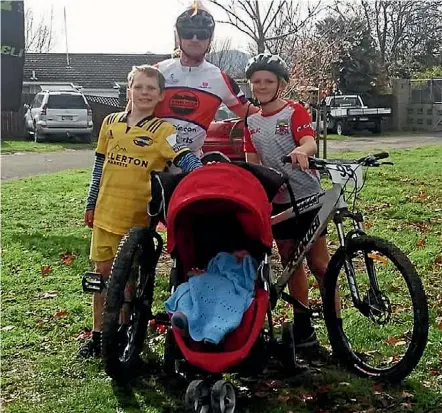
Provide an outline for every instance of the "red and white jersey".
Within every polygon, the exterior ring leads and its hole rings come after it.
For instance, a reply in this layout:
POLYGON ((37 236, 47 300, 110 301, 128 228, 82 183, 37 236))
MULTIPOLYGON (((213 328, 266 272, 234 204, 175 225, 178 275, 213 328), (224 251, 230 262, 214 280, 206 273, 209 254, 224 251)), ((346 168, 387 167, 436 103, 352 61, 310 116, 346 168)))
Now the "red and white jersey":
MULTIPOLYGON (((247 118, 247 127, 244 131, 244 152, 258 153, 263 165, 285 172, 289 177, 290 183, 296 197, 310 196, 321 191, 316 171, 302 171, 298 169, 293 169, 291 164, 283 164, 281 158, 291 152, 298 146, 301 139, 306 136, 316 136, 312 128, 310 115, 301 104, 288 101, 283 108, 273 113, 266 113, 258 112, 251 115, 247 118)), ((272 202, 281 204, 291 202, 287 190, 277 194, 272 202)))
POLYGON ((179 58, 161 61, 156 65, 165 78, 165 99, 156 106, 155 115, 172 123, 176 128, 178 137, 177 141, 186 145, 196 154, 200 154, 206 135, 207 130, 222 102, 228 107, 233 110, 237 107, 247 102, 244 94, 234 80, 214 65, 204 60, 199 67, 190 67, 182 66, 179 58))

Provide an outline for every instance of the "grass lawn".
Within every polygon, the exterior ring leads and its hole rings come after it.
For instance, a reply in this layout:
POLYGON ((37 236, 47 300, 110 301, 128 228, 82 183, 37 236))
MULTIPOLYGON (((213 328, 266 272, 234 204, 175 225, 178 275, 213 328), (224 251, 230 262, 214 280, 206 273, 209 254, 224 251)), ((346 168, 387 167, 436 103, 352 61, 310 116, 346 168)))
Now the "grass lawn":
POLYGON ((19 152, 41 152, 60 151, 68 149, 94 149, 96 145, 95 143, 88 144, 86 143, 58 142, 36 143, 32 141, 18 140, 12 140, 8 141, 2 140, 1 143, 1 153, 4 154, 19 152))
MULTIPOLYGON (((89 181, 89 169, 19 180, 2 185, 2 274, 1 363, 2 408, 9 413, 97 412, 183 412, 180 396, 184 394, 184 388, 173 388, 156 374, 146 375, 136 380, 130 388, 122 389, 116 388, 103 371, 99 361, 83 361, 76 358, 77 349, 87 327, 91 325, 90 297, 81 292, 81 275, 89 266, 88 258, 90 231, 82 226, 82 214, 89 181)), ((431 329, 426 352, 415 372, 401 386, 390 386, 359 378, 328 362, 318 363, 300 376, 287 380, 268 378, 260 384, 241 383, 238 412, 266 412, 270 413, 307 412, 317 413, 336 412, 441 412, 442 370, 442 146, 391 152, 391 159, 396 165, 370 170, 360 205, 366 214, 370 233, 392 241, 405 251, 414 262, 421 277, 429 300, 431 329)), ((159 268, 155 307, 160 308, 167 295, 168 258, 164 258, 159 268)), ((322 344, 327 345, 322 321, 317 322, 322 344)), ((329 226, 331 242, 335 239, 334 230, 329 226)), ((362 335, 368 332, 357 328, 356 333, 362 335)), ((149 344, 158 343, 162 338, 154 338, 149 344)), ((285 310, 280 306, 280 316, 284 318, 285 310)), ((344 154, 350 158, 356 154, 344 154)))

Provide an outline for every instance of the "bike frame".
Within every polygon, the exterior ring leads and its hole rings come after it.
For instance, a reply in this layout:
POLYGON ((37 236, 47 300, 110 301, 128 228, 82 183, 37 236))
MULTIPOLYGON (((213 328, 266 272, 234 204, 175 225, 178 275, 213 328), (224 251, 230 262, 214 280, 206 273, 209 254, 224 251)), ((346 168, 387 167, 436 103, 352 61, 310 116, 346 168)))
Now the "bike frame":
MULTIPOLYGON (((295 271, 301 264, 305 256, 312 246, 318 239, 331 219, 333 219, 337 228, 340 246, 345 248, 345 243, 346 237, 343 227, 343 218, 351 218, 353 221, 354 230, 359 233, 364 232, 363 218, 362 214, 358 212, 354 213, 348 210, 347 204, 344 198, 344 186, 340 183, 333 183, 332 188, 321 194, 315 195, 319 203, 313 204, 307 204, 312 197, 310 197, 297 203, 298 209, 300 214, 316 208, 318 204, 322 204, 311 224, 304 237, 296 243, 294 254, 285 268, 281 276, 273 286, 275 290, 277 297, 281 296, 289 280, 295 271)), ((350 266, 351 264, 345 263, 348 280, 355 305, 361 301, 359 295, 354 277, 354 272, 350 266)), ((293 207, 280 213, 272 218, 272 225, 297 216, 293 207)))

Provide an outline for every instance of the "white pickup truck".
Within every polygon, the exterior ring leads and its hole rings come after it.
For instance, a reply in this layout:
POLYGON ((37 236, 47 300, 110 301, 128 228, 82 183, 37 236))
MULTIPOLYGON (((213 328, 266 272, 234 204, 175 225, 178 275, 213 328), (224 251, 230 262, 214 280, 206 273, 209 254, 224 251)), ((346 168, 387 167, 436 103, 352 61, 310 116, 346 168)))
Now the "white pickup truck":
POLYGON ((350 133, 355 130, 369 130, 374 133, 381 133, 382 129, 382 122, 383 118, 391 116, 391 108, 368 108, 364 103, 360 95, 333 95, 325 98, 325 104, 328 110, 328 129, 333 133, 340 135, 350 133))

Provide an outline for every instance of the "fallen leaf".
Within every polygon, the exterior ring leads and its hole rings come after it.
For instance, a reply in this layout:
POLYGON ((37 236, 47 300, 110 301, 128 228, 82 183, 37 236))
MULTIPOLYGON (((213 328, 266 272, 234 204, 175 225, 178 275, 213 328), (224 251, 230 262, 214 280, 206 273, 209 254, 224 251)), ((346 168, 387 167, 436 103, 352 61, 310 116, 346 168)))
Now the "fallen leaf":
POLYGON ((402 340, 398 341, 393 345, 397 346, 401 346, 406 345, 406 341, 402 340))
POLYGON ((403 393, 402 391, 402 397, 408 399, 413 399, 414 397, 414 395, 410 393, 404 391, 403 393))
POLYGON ((381 385, 379 384, 373 384, 372 389, 372 390, 374 393, 375 394, 380 394, 382 391, 383 390, 381 385))
POLYGON ((41 271, 42 277, 44 277, 48 274, 52 272, 52 267, 49 265, 45 265, 47 266, 41 266, 41 271))
POLYGON ((54 312, 54 317, 58 318, 62 318, 67 316, 69 314, 67 310, 66 312, 65 310, 63 311, 59 311, 55 313, 54 312))
POLYGON ((92 335, 92 331, 88 330, 89 331, 83 331, 79 333, 75 339, 78 341, 82 341, 86 339, 91 337, 92 335))
POLYGON ((44 294, 42 298, 45 299, 49 299, 57 297, 58 293, 57 291, 49 291, 44 294))
POLYGON ((434 262, 434 264, 435 264, 439 266, 442 266, 442 256, 437 256, 434 262))
POLYGON ((423 247, 425 244, 425 240, 423 239, 418 239, 416 242, 416 246, 421 247, 423 247))
POLYGON ((369 229, 371 228, 373 224, 367 221, 365 221, 364 224, 365 229, 369 229))
POLYGON ((399 341, 400 340, 394 337, 390 336, 387 340, 387 344, 392 345, 396 345, 399 341))
POLYGON ((60 254, 62 263, 65 265, 71 265, 75 257, 70 251, 67 251, 62 254, 60 254))
POLYGON ((3 331, 10 331, 16 327, 14 326, 6 326, 1 329, 3 331))
POLYGON ((428 198, 427 194, 424 192, 420 192, 418 196, 419 197, 417 198, 424 199, 428 198))

